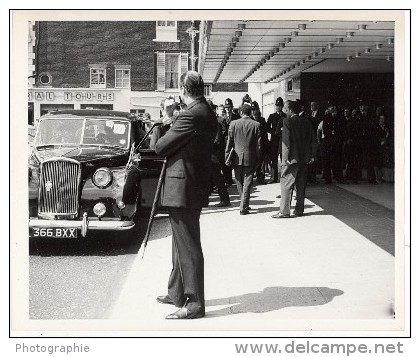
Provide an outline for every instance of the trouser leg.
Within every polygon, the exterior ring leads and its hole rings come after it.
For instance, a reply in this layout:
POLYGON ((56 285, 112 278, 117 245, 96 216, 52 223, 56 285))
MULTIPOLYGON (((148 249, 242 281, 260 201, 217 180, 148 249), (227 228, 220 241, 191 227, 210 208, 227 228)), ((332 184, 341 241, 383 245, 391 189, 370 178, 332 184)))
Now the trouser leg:
POLYGON ((222 170, 224 179, 227 184, 233 184, 232 173, 232 169, 231 167, 226 165, 223 163, 220 165, 222 166, 222 170))
POLYGON ((244 167, 243 168, 243 192, 241 200, 241 204, 240 209, 242 210, 248 207, 249 207, 250 195, 251 188, 252 184, 252 180, 254 171, 253 167, 246 166, 244 167))
POLYGON ((217 188, 219 197, 220 197, 221 202, 230 202, 229 196, 223 177, 221 173, 221 165, 217 163, 212 163, 212 180, 214 184, 217 188))
POLYGON ((271 178, 274 182, 278 182, 278 147, 277 145, 270 148, 272 149, 271 156, 271 178))
POLYGON ((181 268, 179 260, 179 255, 175 241, 176 241, 176 235, 178 234, 178 230, 174 229, 174 225, 172 224, 172 220, 170 216, 170 218, 172 229, 172 270, 169 277, 168 284, 168 294, 177 307, 182 307, 187 299, 185 298, 182 277, 181 268))
POLYGON ((240 199, 240 210, 243 210, 243 195, 244 187, 243 189, 244 181, 244 167, 239 165, 238 165, 234 167, 235 177, 236 184, 237 186, 238 192, 240 199))
POLYGON ((295 183, 295 179, 297 171, 297 163, 292 165, 281 165, 281 172, 280 183, 281 189, 280 210, 280 214, 286 215, 290 214, 290 206, 292 191, 293 184, 295 183))
POLYGON ((303 213, 304 211, 304 204, 307 179, 308 166, 306 164, 302 165, 299 165, 298 171, 296 177, 295 185, 296 193, 296 202, 295 211, 298 213, 303 213))
MULTIPOLYGON (((179 273, 177 277, 181 277, 183 297, 187 299, 187 308, 194 311, 204 311, 205 307, 204 298, 204 259, 202 251, 200 236, 200 228, 199 221, 201 210, 199 209, 176 208, 170 207, 168 210, 172 228, 174 233, 174 244, 177 257, 179 273)), ((175 301, 178 307, 182 301, 175 301)), ((176 295, 170 295, 171 299, 174 296, 176 295)), ((179 281, 177 286, 179 287, 179 281)))

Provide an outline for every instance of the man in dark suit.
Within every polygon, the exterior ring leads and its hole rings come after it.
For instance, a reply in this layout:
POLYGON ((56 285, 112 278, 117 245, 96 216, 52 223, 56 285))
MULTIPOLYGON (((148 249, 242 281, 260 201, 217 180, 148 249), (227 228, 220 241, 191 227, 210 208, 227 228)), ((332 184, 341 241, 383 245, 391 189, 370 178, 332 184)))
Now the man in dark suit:
POLYGON ((276 112, 269 115, 267 122, 267 131, 270 135, 269 148, 270 161, 271 169, 271 179, 269 183, 278 183, 278 163, 279 147, 281 150, 281 137, 283 122, 285 115, 282 111, 283 105, 283 99, 280 97, 278 97, 275 104, 275 108, 276 112))
POLYGON ((260 160, 261 148, 261 132, 259 123, 250 118, 251 112, 251 106, 245 102, 240 109, 242 117, 230 123, 228 141, 226 147, 225 155, 227 159, 233 147, 234 153, 232 164, 234 168, 236 185, 241 198, 240 207, 240 214, 243 215, 249 214, 249 209, 250 191, 252 183, 253 175, 260 160))
MULTIPOLYGON (((219 207, 226 207, 230 206, 230 199, 221 170, 221 163, 225 164, 224 156, 225 142, 222 135, 222 117, 217 116, 218 123, 216 136, 214 142, 212 154, 211 158, 212 162, 211 180, 210 195, 215 185, 220 199, 219 203, 214 206, 219 207)), ((212 100, 206 100, 215 113, 217 106, 213 104, 212 100)))
POLYGON ((300 109, 300 105, 292 101, 286 101, 283 110, 287 117, 283 122, 282 145, 281 177, 280 182, 281 190, 280 211, 271 217, 276 218, 290 218, 290 204, 293 184, 296 188, 296 206, 293 213, 297 216, 302 216, 304 211, 304 206, 305 192, 307 180, 307 165, 313 163, 317 145, 314 132, 311 124, 306 116, 299 116, 300 109))
POLYGON ((161 193, 162 205, 167 207, 172 229, 172 258, 173 268, 169 278, 168 287, 168 295, 158 297, 157 300, 161 303, 173 304, 181 309, 165 317, 169 319, 190 319, 203 317, 205 313, 204 284, 204 261, 200 239, 200 229, 199 220, 202 207, 208 204, 209 181, 211 170, 211 156, 217 128, 216 116, 204 98, 204 83, 200 74, 194 71, 189 71, 182 74, 180 78, 180 92, 182 100, 187 106, 174 121, 170 129, 156 144, 156 153, 167 158, 167 168, 161 193))
POLYGON ((266 126, 267 126, 265 118, 261 116, 261 113, 258 102, 254 101, 251 104, 251 118, 260 123, 261 143, 261 159, 256 170, 257 183, 261 184, 265 184, 265 166, 268 154, 268 137, 267 130, 266 126))
MULTIPOLYGON (((240 118, 240 116, 233 112, 233 101, 228 97, 225 101, 224 106, 225 112, 222 118, 222 134, 224 138, 225 142, 225 146, 226 146, 229 128, 231 122, 240 118)), ((222 163, 222 169, 223 175, 225 179, 226 184, 229 186, 233 184, 232 173, 232 168, 222 163)))
MULTIPOLYGON (((323 119, 323 114, 321 110, 317 101, 312 101, 310 104, 311 114, 310 118, 315 134, 317 132, 319 125, 323 119)), ((322 167, 321 163, 319 147, 315 156, 315 161, 308 169, 308 181, 312 183, 317 183, 316 174, 322 171, 322 167)))

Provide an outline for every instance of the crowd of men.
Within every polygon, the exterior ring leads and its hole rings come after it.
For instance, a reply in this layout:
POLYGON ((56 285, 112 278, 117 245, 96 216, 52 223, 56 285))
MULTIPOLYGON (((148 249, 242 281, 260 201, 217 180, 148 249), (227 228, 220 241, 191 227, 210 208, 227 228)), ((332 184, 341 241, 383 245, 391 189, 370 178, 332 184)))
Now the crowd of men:
MULTIPOLYGON (((299 117, 305 118, 311 125, 317 146, 312 163, 307 166, 307 183, 312 184, 324 183, 329 185, 333 182, 358 184, 362 179, 362 173, 365 168, 367 182, 374 184, 385 182, 384 167, 393 168, 393 134, 390 119, 386 114, 383 106, 378 106, 373 113, 361 99, 355 106, 337 107, 333 101, 328 101, 322 109, 318 101, 311 101, 309 107, 299 100, 295 100, 299 117)), ((230 207, 230 199, 227 188, 235 183, 241 196, 247 201, 253 179, 259 184, 280 183, 281 168, 278 163, 282 160, 283 123, 286 118, 285 103, 280 96, 275 100, 275 111, 265 119, 262 115, 258 102, 251 99, 247 93, 238 109, 235 109, 231 99, 227 98, 224 103, 217 106, 209 99, 208 103, 216 115, 218 124, 212 155, 211 184, 209 188, 209 196, 214 190, 218 193, 220 200, 216 207, 230 207), (226 164, 226 156, 233 147, 236 154, 233 162, 226 164), (239 167, 248 166, 248 172, 238 171, 239 167), (237 157, 238 151, 243 156, 237 157), (260 124, 253 126, 251 122, 260 124), (238 125, 232 124, 239 120, 238 125), (235 181, 232 177, 235 172, 235 181)), ((154 148, 157 139, 168 130, 173 119, 182 109, 182 104, 172 99, 162 102, 162 120, 164 125, 156 128, 150 140, 150 147, 154 148)), ((245 202, 245 206, 240 209, 241 214, 246 214, 249 204, 245 202)))

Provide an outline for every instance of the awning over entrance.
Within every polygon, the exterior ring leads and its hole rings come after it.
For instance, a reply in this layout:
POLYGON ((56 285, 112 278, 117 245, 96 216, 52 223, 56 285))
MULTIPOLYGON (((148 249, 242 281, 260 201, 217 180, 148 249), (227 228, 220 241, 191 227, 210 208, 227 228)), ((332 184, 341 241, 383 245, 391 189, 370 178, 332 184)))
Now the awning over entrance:
POLYGON ((204 36, 201 44, 200 59, 200 70, 206 83, 249 82, 263 83, 278 82, 304 71, 335 72, 394 72, 394 21, 328 21, 324 20, 306 21, 295 20, 291 21, 241 20, 220 20, 218 21, 203 21, 201 31, 204 36))

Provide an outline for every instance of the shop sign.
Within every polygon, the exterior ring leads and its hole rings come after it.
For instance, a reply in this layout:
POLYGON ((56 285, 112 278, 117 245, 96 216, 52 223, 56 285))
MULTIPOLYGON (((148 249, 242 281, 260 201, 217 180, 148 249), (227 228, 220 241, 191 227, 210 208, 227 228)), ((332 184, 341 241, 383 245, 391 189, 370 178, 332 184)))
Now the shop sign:
POLYGON ((75 100, 78 101, 113 101, 114 99, 114 93, 100 92, 73 92, 67 91, 65 92, 64 93, 64 99, 67 101, 75 100))
POLYGON ((28 101, 38 100, 41 101, 46 100, 50 101, 54 101, 55 97, 55 93, 53 92, 40 92, 36 91, 38 92, 28 92, 28 101))
MULTIPOLYGON (((99 102, 110 101, 114 101, 114 93, 110 92, 81 91, 64 91, 64 101, 94 101, 99 102)), ((49 101, 53 101, 57 98, 57 93, 45 91, 29 91, 28 94, 28 101, 42 101, 46 100, 49 101)))

